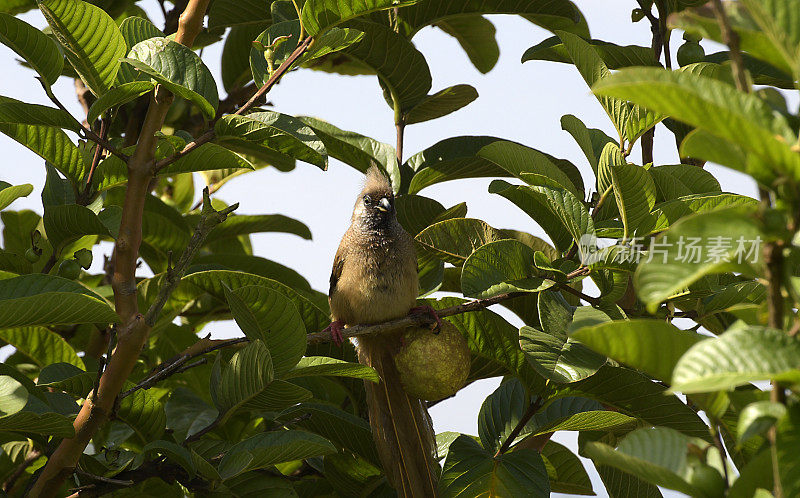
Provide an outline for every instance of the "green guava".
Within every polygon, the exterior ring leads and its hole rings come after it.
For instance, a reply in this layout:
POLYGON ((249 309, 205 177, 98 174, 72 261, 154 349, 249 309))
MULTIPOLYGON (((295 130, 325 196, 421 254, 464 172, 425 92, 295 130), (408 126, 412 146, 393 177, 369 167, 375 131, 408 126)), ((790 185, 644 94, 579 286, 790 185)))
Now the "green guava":
POLYGON ((452 396, 465 385, 470 369, 470 352, 466 340, 456 327, 444 320, 439 334, 424 328, 411 328, 404 333, 401 349, 394 357, 403 387, 409 395, 428 401, 435 401, 452 396))
POLYGON ((705 57, 705 53, 703 48, 698 42, 687 41, 680 46, 677 52, 677 61, 681 67, 694 63, 703 62, 705 57))

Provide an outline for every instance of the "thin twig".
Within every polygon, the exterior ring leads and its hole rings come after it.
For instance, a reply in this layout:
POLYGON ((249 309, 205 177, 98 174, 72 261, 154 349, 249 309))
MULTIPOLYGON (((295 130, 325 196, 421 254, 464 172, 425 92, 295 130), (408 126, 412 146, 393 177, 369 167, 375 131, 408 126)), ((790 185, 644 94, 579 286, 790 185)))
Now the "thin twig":
POLYGON ((89 473, 79 468, 76 468, 76 473, 83 476, 95 481, 113 485, 127 487, 132 486, 136 483, 131 480, 122 480, 109 478, 89 473))
POLYGON ((139 390, 144 389, 149 389, 159 382, 169 377, 199 365, 204 361, 186 364, 191 360, 197 357, 219 349, 249 341, 247 338, 239 338, 215 342, 206 338, 197 342, 205 344, 210 343, 208 346, 196 351, 185 352, 171 359, 155 368, 152 374, 132 388, 119 395, 121 400, 139 390))
POLYGON ((720 454, 721 459, 723 468, 725 484, 725 489, 728 489, 729 485, 729 480, 727 460, 728 459, 726 451, 723 443, 719 426, 720 425, 715 422, 714 421, 712 430, 714 442, 715 445, 720 454))
MULTIPOLYGON (((94 174, 102 156, 104 149, 104 147, 98 143, 96 145, 93 157, 88 174, 87 174, 84 188, 80 195, 79 204, 84 205, 88 204, 92 188, 92 183, 94 174)), ((101 122, 100 137, 104 140, 106 140, 110 120, 101 118, 101 122)))
POLYGON ((130 157, 118 150, 109 142, 84 125, 81 121, 74 117, 55 95, 49 87, 45 83, 41 77, 36 77, 39 81, 48 97, 56 106, 67 114, 78 126, 83 137, 94 142, 98 145, 102 145, 104 149, 117 156, 125 162, 129 161, 130 157))
POLYGON ((201 219, 196 228, 186 248, 174 268, 168 268, 165 275, 165 281, 160 288, 156 299, 145 314, 145 323, 152 328, 170 295, 185 273, 188 267, 207 236, 215 227, 226 220, 229 214, 239 207, 238 203, 231 205, 220 211, 216 210, 212 207, 208 187, 203 190, 203 206, 201 219))
POLYGON ((746 93, 750 93, 750 86, 748 83, 744 63, 740 49, 738 33, 733 30, 721 0, 712 0, 713 9, 719 25, 723 43, 729 47, 729 56, 731 63, 731 67, 736 85, 737 89, 746 93))
POLYGON ((28 452, 23 461, 16 468, 3 484, 2 490, 7 493, 11 492, 16 482, 25 472, 28 467, 42 455, 42 453, 39 449, 33 448, 28 452))
MULTIPOLYGON (((271 89, 274 85, 290 68, 294 62, 302 56, 311 45, 313 41, 313 37, 307 37, 301 42, 288 58, 284 61, 259 90, 255 92, 251 98, 234 113, 234 115, 241 115, 252 107, 256 101, 257 101, 271 89)), ((215 138, 215 132, 212 127, 195 140, 185 145, 183 149, 170 156, 164 158, 157 162, 155 166, 155 172, 157 173, 162 169, 198 148, 202 145, 211 141, 215 138)))
POLYGON ((514 441, 530 420, 538 411, 543 404, 544 398, 538 395, 536 399, 533 403, 531 403, 525 413, 494 455, 494 458, 497 458, 505 453, 510 448, 514 441))

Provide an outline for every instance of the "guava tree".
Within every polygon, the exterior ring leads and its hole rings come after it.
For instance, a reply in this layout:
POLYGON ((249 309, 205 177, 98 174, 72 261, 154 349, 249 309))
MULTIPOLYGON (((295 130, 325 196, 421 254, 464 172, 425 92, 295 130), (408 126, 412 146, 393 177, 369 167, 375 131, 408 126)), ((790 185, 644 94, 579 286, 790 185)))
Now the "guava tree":
MULTIPOLYGON (((640 497, 661 496, 660 486, 698 497, 800 496, 800 225, 800 119, 785 98, 800 87, 800 0, 631 1, 632 21, 651 25, 652 46, 624 46, 593 39, 578 6, 567 0, 454 2, 370 0, 178 0, 161 3, 166 23, 156 27, 134 1, 0 0, 0 40, 25 62, 13 77, 36 78, 53 105, 37 105, 0 96, 0 131, 42 157, 45 177, 40 211, 14 211, 14 199, 34 194, 32 186, 0 183, 0 341, 14 350, 0 367, 0 471, 4 492, 12 496, 390 496, 398 494, 386 481, 367 422, 363 382, 380 382, 375 370, 357 363, 352 346, 331 347, 327 298, 296 271, 252 252, 250 233, 277 231, 311 238, 304 222, 276 214, 241 214, 211 196, 231 178, 261 168, 326 167, 331 157, 363 172, 375 163, 387 174, 397 195, 398 218, 417 243, 421 299, 456 327, 470 345, 470 378, 504 377, 478 409, 477 435, 438 434, 439 496, 544 496, 552 492, 640 497), (487 14, 515 14, 551 31, 553 36, 525 51, 522 64, 573 64, 610 118, 615 136, 585 126, 578 116, 564 115, 560 124, 584 154, 592 176, 549 152, 497 137, 456 136, 413 154, 403 150, 404 128, 457 111, 478 97, 469 84, 434 90, 428 65, 413 43, 418 30, 434 24, 457 39, 478 71, 490 72, 498 58, 495 30, 487 14), (376 88, 393 110, 398 142, 388 145, 312 117, 294 117, 264 106, 265 96, 283 75, 294 69, 377 75, 376 88), (488 191, 528 214, 549 240, 466 217, 467 203, 447 206, 419 192, 433 184, 473 177, 494 178, 488 191), (760 200, 722 191, 706 160, 745 173, 759 184, 760 200), (550 438, 558 431, 579 431, 579 454, 592 460, 606 489, 593 485, 579 456, 550 438), (70 115, 51 87, 60 78, 73 78, 86 115, 70 115), (653 135, 673 134, 682 164, 653 164, 653 135), (222 42, 222 99, 200 48, 222 42), (209 324, 232 317, 241 329, 242 337, 221 341, 206 337, 209 324), (50 26, 40 31, 13 15, 38 7, 50 26), (487 307, 502 306, 526 324, 519 329, 487 307), (721 42, 727 49, 706 55, 701 39, 721 42), (86 271, 101 254, 107 258, 101 274, 86 271), (202 193, 193 191, 196 172, 209 184, 202 193), (669 51, 670 36, 684 36, 680 50, 669 51), (436 299, 436 290, 463 296, 436 299), (140 259, 154 275, 144 278, 140 259)), ((412 325, 431 325, 430 317, 414 316, 378 325, 347 328, 344 335, 375 334, 412 325)))

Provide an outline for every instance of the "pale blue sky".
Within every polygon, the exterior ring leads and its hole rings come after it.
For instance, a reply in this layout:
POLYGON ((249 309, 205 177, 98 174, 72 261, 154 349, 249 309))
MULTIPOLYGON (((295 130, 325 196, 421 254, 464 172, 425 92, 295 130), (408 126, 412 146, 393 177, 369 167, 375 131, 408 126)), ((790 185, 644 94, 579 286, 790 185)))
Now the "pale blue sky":
MULTIPOLYGON (((501 50, 498 65, 485 76, 476 71, 454 39, 435 28, 425 28, 412 40, 427 58, 433 77, 433 92, 461 82, 473 85, 481 96, 466 108, 443 118, 407 127, 405 153, 407 157, 447 137, 462 135, 490 135, 510 139, 572 161, 581 169, 588 188, 594 185, 594 177, 580 150, 568 134, 560 129, 560 116, 573 113, 591 127, 599 128, 614 137, 613 126, 573 66, 546 62, 519 63, 524 50, 551 35, 547 32, 516 16, 492 16, 501 50)), ((353 202, 362 182, 359 173, 333 159, 327 172, 303 163, 290 173, 281 173, 269 168, 233 179, 217 195, 226 202, 240 202, 239 214, 281 213, 300 219, 311 228, 313 242, 283 234, 257 234, 252 237, 254 253, 297 269, 319 290, 326 291, 332 258, 349 220, 353 202)), ((287 75, 268 97, 283 114, 318 116, 346 130, 353 130, 391 144, 395 139, 392 110, 386 105, 375 77, 344 77, 302 70, 287 75)), ((477 179, 440 184, 426 189, 421 194, 435 198, 447 207, 466 200, 469 208, 468 216, 483 219, 496 228, 514 228, 545 236, 527 216, 503 198, 487 193, 488 180, 477 179)), ((633 0, 578 1, 594 37, 622 44, 650 45, 650 26, 645 22, 631 24, 629 11, 637 5, 633 0)), ((499 378, 473 384, 431 410, 437 432, 448 431, 476 434, 479 403, 497 386, 499 378)), ((45 175, 42 160, 2 134, 0 144, 4 157, 0 178, 13 184, 32 183, 36 188, 29 198, 16 201, 10 208, 42 211, 40 194, 45 175)), ((15 54, 0 45, 0 65, 7 76, 0 83, 0 94, 31 102, 50 104, 30 71, 17 66, 15 54)), ((745 176, 710 164, 724 190, 754 196, 756 187, 745 176)), ((656 133, 655 164, 678 163, 673 135, 660 125, 656 133)), ((77 117, 82 113, 74 94, 72 80, 62 78, 55 86, 56 93, 77 117)), ((205 49, 203 59, 215 75, 219 76, 221 44, 205 49)), ((204 331, 222 337, 241 334, 232 322, 211 325, 204 331)), ((141 2, 157 24, 162 22, 155 2, 141 2)), ((45 23, 37 11, 22 17, 40 28, 45 23)), ((559 434, 555 439, 574 448, 575 434, 559 434)), ((106 243, 95 256, 94 271, 98 271, 102 251, 110 252, 106 243)), ((595 483, 599 482, 590 462, 585 463, 595 483)), ((674 35, 673 50, 681 44, 681 35, 674 35)), ((637 146, 631 157, 637 160, 641 157, 637 146)), ((516 326, 519 321, 508 316, 516 326)), ((196 174, 198 187, 202 179, 196 174)))

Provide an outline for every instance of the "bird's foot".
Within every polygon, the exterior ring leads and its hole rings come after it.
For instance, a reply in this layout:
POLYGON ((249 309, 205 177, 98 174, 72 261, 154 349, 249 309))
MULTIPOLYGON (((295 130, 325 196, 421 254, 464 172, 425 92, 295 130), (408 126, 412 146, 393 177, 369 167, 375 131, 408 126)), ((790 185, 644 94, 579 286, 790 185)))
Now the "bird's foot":
POLYGON ((331 340, 336 346, 341 347, 343 342, 343 338, 342 331, 344 328, 344 322, 340 320, 336 320, 331 323, 323 332, 328 332, 331 336, 331 340))
POLYGON ((429 316, 435 320, 435 324, 434 333, 439 333, 441 329, 443 324, 442 320, 439 316, 435 309, 428 305, 424 305, 415 307, 410 310, 410 314, 423 314, 429 316))

